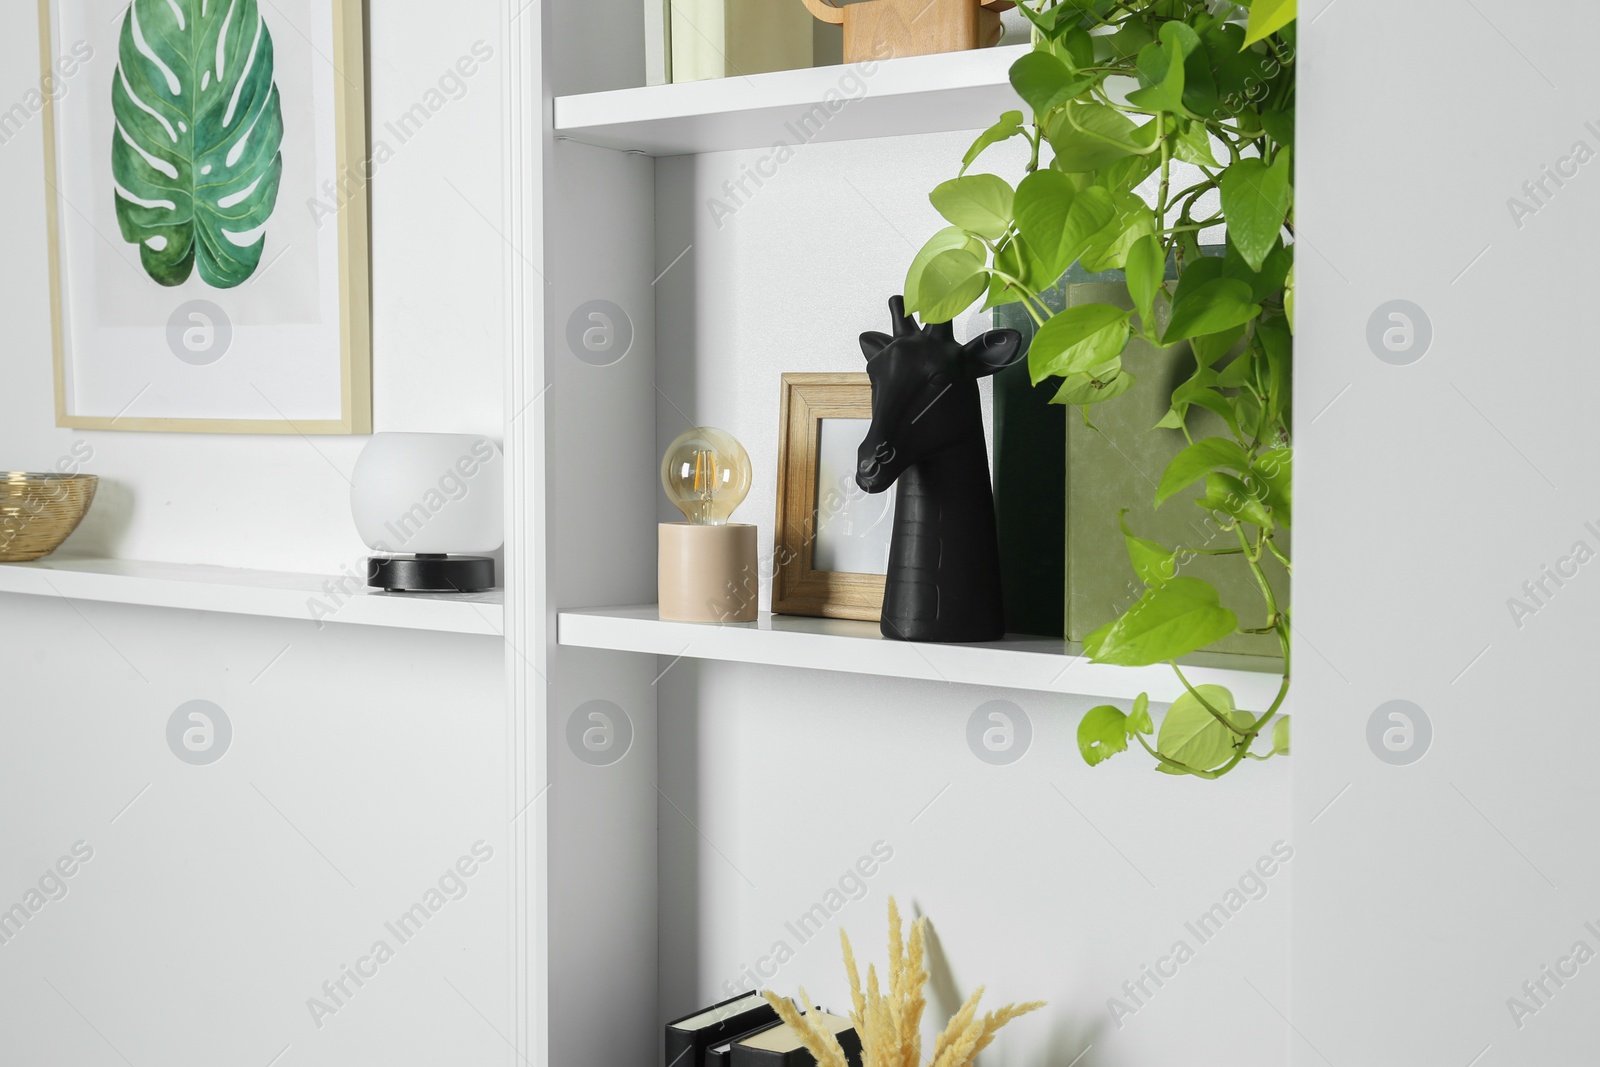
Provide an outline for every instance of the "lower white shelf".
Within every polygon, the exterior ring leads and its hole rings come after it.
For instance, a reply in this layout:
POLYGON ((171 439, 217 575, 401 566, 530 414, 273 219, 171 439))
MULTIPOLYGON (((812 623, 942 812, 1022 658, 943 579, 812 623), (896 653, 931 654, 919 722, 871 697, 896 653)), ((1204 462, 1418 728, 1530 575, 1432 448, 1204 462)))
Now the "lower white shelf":
MULTIPOLYGON (((925 644, 884 639, 875 623, 761 614, 756 622, 744 624, 685 623, 660 620, 655 605, 565 611, 558 614, 558 641, 562 645, 671 656, 813 669, 1124 700, 1131 700, 1146 691, 1155 702, 1172 702, 1184 689, 1169 666, 1127 668, 1093 663, 1076 648, 1058 640, 1017 636, 986 644, 925 644)), ((1218 684, 1231 688, 1240 707, 1260 711, 1269 706, 1281 682, 1281 662, 1272 658, 1202 655, 1184 663, 1184 672, 1192 684, 1218 684)))
POLYGON ((108 559, 51 558, 31 563, 0 564, 0 593, 52 596, 76 600, 442 632, 500 636, 504 628, 503 594, 500 590, 474 594, 394 594, 370 590, 348 578, 195 565, 108 559))

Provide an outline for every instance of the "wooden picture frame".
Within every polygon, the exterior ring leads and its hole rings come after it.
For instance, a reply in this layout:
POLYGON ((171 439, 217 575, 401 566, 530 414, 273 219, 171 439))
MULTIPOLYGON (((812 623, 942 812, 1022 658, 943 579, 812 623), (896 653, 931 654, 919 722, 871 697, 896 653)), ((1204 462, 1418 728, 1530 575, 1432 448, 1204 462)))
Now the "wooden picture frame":
POLYGON ((851 373, 786 373, 782 378, 772 612, 782 614, 868 621, 880 621, 886 579, 885 575, 817 570, 813 565, 819 530, 818 459, 823 419, 871 419, 871 384, 866 372, 851 373))
MULTIPOLYGON (((250 334, 254 330, 315 330, 315 345, 302 345, 318 371, 305 396, 285 396, 286 385, 269 383, 277 398, 250 379, 258 399, 252 400, 237 381, 226 399, 210 389, 202 359, 177 358, 196 365, 190 385, 152 374, 149 381, 160 382, 150 394, 133 394, 119 411, 119 401, 80 402, 78 377, 93 378, 77 361, 73 299, 92 307, 99 294, 93 285, 69 286, 74 240, 67 228, 87 228, 105 246, 137 261, 145 251, 98 215, 111 194, 69 198, 65 190, 76 180, 61 168, 63 148, 83 165, 83 127, 62 127, 64 107, 83 108, 82 97, 106 93, 119 62, 116 45, 100 40, 89 46, 71 93, 44 93, 42 105, 56 425, 91 430, 250 434, 363 435, 372 433, 370 264, 368 184, 374 165, 367 152, 364 0, 314 0, 311 7, 327 42, 320 46, 263 0, 260 5, 282 62, 288 49, 310 49, 317 86, 297 84, 301 123, 312 112, 318 151, 295 183, 285 175, 266 223, 267 249, 284 257, 295 240, 312 245, 320 307, 338 306, 336 324, 319 317, 248 318, 237 327, 227 322, 227 335, 236 350, 254 346, 256 357, 296 350, 294 339, 250 334), (324 219, 311 212, 317 231, 310 237, 286 238, 282 227, 291 214, 304 218, 311 203, 329 198, 322 178, 335 178, 338 190, 325 212, 329 237, 320 236, 324 219), (250 403, 249 417, 142 415, 139 409, 162 401, 164 391, 175 407, 241 408, 240 396, 250 403), (329 248, 336 235, 337 256, 329 248)), ((194 323, 195 336, 211 338, 213 300, 230 300, 228 287, 213 289, 197 275, 168 289, 150 282, 147 309, 175 304, 164 329, 147 322, 114 325, 147 351, 151 336, 174 337, 174 323, 194 323)), ((63 82, 66 43, 55 33, 70 0, 38 0, 41 68, 46 85, 63 82)), ((111 144, 116 121, 91 125, 92 136, 111 144)), ((249 268, 264 279, 276 260, 249 268)), ((72 45, 82 60, 87 36, 72 45)), ((131 351, 120 355, 159 362, 131 351)), ((102 337, 99 350, 115 349, 102 337)))

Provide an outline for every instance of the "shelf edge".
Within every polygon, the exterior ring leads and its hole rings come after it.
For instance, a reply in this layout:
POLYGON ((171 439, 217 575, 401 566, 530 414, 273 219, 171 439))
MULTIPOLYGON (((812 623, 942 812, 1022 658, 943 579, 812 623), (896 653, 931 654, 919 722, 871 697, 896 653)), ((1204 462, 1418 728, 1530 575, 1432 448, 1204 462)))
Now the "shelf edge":
MULTIPOLYGON (((872 625, 762 615, 757 623, 737 625, 679 623, 654 619, 652 605, 566 611, 558 614, 558 643, 564 646, 848 673, 1104 699, 1131 700, 1145 692, 1156 702, 1169 703, 1183 693, 1182 684, 1166 666, 1127 668, 1099 664, 1044 639, 1013 638, 991 645, 938 645, 891 641, 876 635, 872 625)), ((1210 655, 1185 670, 1192 684, 1216 684, 1230 687, 1241 707, 1267 707, 1277 690, 1280 669, 1275 660, 1210 655)))
POLYGON ((406 597, 363 590, 346 595, 329 595, 325 584, 349 580, 338 577, 234 570, 193 565, 142 563, 133 561, 78 559, 0 564, 0 593, 105 603, 342 624, 486 636, 502 636, 504 611, 498 595, 406 597), (315 609, 319 600, 326 612, 315 609))

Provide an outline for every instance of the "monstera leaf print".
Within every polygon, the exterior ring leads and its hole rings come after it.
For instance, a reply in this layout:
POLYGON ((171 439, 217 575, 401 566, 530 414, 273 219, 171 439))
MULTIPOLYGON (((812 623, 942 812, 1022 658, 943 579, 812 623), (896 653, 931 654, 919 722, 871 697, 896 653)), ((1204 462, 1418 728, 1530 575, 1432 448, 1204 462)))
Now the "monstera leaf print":
POLYGON ((275 206, 282 173, 283 123, 278 89, 275 84, 273 41, 255 0, 132 0, 124 16, 112 92, 115 123, 112 160, 117 215, 123 239, 138 244, 144 270, 165 287, 183 284, 196 267, 206 284, 230 289, 250 278, 260 264, 265 244, 264 227, 275 206))

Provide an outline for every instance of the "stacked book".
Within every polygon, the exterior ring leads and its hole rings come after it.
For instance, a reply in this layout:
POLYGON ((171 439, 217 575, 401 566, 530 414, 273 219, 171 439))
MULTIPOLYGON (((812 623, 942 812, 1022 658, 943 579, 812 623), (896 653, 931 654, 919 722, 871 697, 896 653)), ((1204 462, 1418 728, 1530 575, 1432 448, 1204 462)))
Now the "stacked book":
MULTIPOLYGON (((758 993, 750 993, 716 1004, 667 1024, 665 1034, 665 1067, 815 1067, 817 1061, 803 1046, 798 1035, 789 1025, 782 1023, 775 1009, 758 993)), ((849 1020, 812 1008, 806 1013, 823 1022, 835 1034, 852 1067, 861 1067, 861 1042, 849 1020)))

